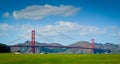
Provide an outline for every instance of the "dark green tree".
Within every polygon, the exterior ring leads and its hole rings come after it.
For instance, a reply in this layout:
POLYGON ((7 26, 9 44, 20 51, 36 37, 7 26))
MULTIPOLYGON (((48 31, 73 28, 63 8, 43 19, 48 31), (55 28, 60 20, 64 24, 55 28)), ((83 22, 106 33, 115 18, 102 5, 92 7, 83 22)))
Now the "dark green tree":
POLYGON ((0 42, 0 53, 9 53, 10 51, 10 47, 4 44, 1 44, 0 42))

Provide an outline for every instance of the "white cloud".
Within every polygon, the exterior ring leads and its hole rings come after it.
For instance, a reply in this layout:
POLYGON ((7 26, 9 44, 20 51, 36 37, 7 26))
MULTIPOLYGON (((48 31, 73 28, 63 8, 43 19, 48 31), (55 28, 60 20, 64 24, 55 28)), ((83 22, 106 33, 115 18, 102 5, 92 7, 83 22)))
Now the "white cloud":
POLYGON ((70 35, 74 33, 78 34, 79 35, 85 36, 88 35, 92 35, 105 34, 106 32, 106 30, 104 29, 98 28, 100 27, 93 26, 81 25, 76 23, 70 22, 61 21, 57 22, 51 25, 47 25, 43 26, 39 25, 34 26, 29 24, 21 25, 19 25, 19 30, 23 32, 23 33, 26 32, 31 32, 32 29, 34 29, 38 32, 36 33, 39 33, 45 36, 55 36, 53 35, 57 36, 56 35, 66 34, 70 34, 70 35))
POLYGON ((0 30, 9 30, 13 29, 13 26, 5 23, 1 24, 0 25, 0 30))
POLYGON ((0 36, 8 36, 8 32, 6 31, 11 30, 13 29, 13 26, 5 23, 1 23, 3 24, 0 24, 0 36))
POLYGON ((55 23, 54 24, 41 26, 42 25, 36 25, 34 26, 30 24, 16 25, 12 26, 14 25, 4 24, 0 24, 0 30, 5 30, 3 31, 10 29, 8 30, 13 29, 12 31, 14 31, 18 33, 18 36, 19 34, 21 38, 22 37, 28 39, 30 38, 31 34, 31 30, 34 29, 37 31, 35 32, 46 37, 55 36, 59 36, 64 35, 62 36, 67 35, 75 37, 72 35, 75 34, 78 36, 82 36, 95 35, 105 34, 107 32, 102 28, 100 28, 95 26, 91 26, 83 25, 76 23, 64 21, 59 21, 55 23))
POLYGON ((46 5, 43 6, 39 5, 35 5, 29 6, 23 9, 19 10, 17 10, 13 11, 13 17, 16 19, 25 19, 38 20, 42 19, 47 16, 52 15, 57 15, 66 16, 70 16, 76 13, 76 12, 80 9, 70 5, 65 6, 63 5, 58 6, 54 6, 46 4, 46 5))
POLYGON ((95 26, 91 26, 83 25, 79 25, 79 29, 80 35, 84 35, 82 36, 87 35, 92 35, 103 34, 107 31, 104 29, 100 29, 99 27, 95 26))
POLYGON ((112 36, 115 36, 120 37, 120 32, 116 32, 112 33, 112 36))
POLYGON ((118 36, 120 36, 120 32, 118 32, 118 36))
POLYGON ((14 25, 18 28, 20 29, 16 29, 17 31, 28 32, 30 32, 33 28, 34 30, 34 26, 29 24, 25 24, 21 25, 14 25))
POLYGON ((111 30, 111 35, 116 37, 120 37, 120 29, 116 26, 111 26, 109 30, 111 30))
POLYGON ((2 16, 5 18, 7 18, 11 15, 10 14, 9 12, 5 12, 5 14, 4 12, 2 16))
POLYGON ((8 36, 8 34, 4 32, 0 32, 0 36, 8 36))

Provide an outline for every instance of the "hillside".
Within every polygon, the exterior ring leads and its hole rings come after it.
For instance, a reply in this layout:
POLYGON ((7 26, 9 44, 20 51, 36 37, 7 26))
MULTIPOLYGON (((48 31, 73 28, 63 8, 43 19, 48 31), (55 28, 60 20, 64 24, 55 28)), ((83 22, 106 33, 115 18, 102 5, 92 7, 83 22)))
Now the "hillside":
MULTIPOLYGON (((64 50, 64 48, 57 48, 43 47, 36 47, 35 50, 36 53, 54 53, 63 52, 64 50)), ((30 53, 31 52, 30 47, 11 47, 11 51, 13 52, 20 51, 22 53, 30 53)), ((56 43, 49 43, 51 44, 43 43, 35 42, 35 45, 41 46, 39 45, 44 46, 63 46, 63 45, 56 43)), ((26 42, 18 44, 16 44, 17 46, 22 45, 30 45, 31 42, 30 41, 26 41, 26 42)))
MULTIPOLYGON (((79 54, 88 53, 92 53, 92 50, 91 49, 87 49, 73 48, 56 48, 52 47, 54 48, 48 47, 36 47, 35 52, 38 53, 64 53, 79 54)), ((118 44, 113 44, 109 43, 103 44, 99 43, 95 43, 95 46, 94 53, 120 53, 120 45, 118 44)), ((86 41, 81 41, 74 43, 67 46, 78 47, 83 47, 90 48, 91 47, 91 43, 90 43, 86 41)), ((30 53, 30 47, 11 47, 11 50, 12 52, 19 51, 22 53, 30 53)), ((51 44, 43 43, 35 42, 35 46, 36 45, 40 46, 38 45, 44 46, 65 46, 57 43, 49 43, 51 44)), ((30 45, 30 41, 26 41, 26 42, 18 44, 15 45, 30 45)))
MULTIPOLYGON (((80 54, 85 53, 89 53, 93 52, 89 49, 82 49, 74 48, 70 48, 72 49, 68 49, 64 52, 67 53, 73 53, 71 54, 82 53, 80 54)), ((82 47, 91 48, 91 44, 89 42, 85 41, 80 41, 78 42, 77 42, 73 44, 72 44, 68 46, 78 47, 82 47)))

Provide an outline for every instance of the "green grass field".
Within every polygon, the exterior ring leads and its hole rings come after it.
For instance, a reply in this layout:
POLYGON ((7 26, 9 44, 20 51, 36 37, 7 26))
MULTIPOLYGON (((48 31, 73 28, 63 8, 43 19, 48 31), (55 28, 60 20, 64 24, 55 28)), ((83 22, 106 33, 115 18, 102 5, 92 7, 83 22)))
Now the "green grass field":
POLYGON ((0 56, 0 64, 120 64, 120 54, 7 54, 1 53, 0 56))

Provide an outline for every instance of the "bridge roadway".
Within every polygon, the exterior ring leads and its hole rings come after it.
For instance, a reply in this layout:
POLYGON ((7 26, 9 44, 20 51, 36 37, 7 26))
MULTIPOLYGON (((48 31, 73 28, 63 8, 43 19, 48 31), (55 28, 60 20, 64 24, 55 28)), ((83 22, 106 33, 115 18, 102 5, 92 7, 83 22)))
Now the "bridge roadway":
POLYGON ((51 46, 41 45, 37 46, 39 45, 35 46, 25 45, 18 45, 20 46, 15 45, 12 45, 8 47, 45 47, 58 48, 74 48, 87 49, 94 49, 92 48, 83 47, 73 46, 51 46))

